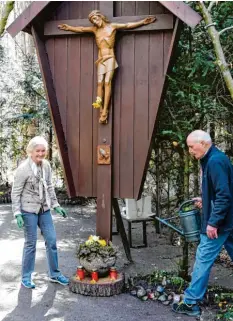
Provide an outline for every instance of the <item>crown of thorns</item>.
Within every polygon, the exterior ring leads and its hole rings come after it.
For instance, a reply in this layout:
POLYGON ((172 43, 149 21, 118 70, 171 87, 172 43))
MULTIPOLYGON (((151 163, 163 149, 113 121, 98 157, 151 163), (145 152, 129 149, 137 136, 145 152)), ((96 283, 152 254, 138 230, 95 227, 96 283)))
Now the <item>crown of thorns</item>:
POLYGON ((99 10, 93 10, 88 16, 89 21, 92 21, 92 19, 94 16, 98 16, 102 18, 105 22, 109 22, 108 18, 102 14, 99 10))

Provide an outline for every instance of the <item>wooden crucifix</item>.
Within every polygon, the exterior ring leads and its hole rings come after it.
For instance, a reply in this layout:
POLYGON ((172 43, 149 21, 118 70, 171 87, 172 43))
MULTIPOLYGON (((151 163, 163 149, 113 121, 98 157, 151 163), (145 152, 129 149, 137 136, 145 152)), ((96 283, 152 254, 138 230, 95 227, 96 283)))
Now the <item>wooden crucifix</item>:
POLYGON ((109 19, 98 10, 93 10, 88 17, 89 21, 94 25, 89 27, 77 26, 71 26, 67 24, 62 24, 58 25, 59 29, 76 33, 93 33, 95 36, 98 49, 98 58, 95 63, 97 66, 97 93, 96 102, 92 103, 94 108, 100 108, 100 114, 99 123, 106 124, 108 120, 108 112, 109 104, 111 96, 111 85, 112 79, 114 75, 114 71, 118 66, 115 56, 114 49, 116 33, 117 30, 127 30, 132 29, 153 23, 157 19, 153 16, 149 16, 139 21, 135 22, 120 23, 114 22, 110 22, 109 19))
MULTIPOLYGON (((157 113, 163 97, 166 74, 170 72, 173 61, 173 53, 178 42, 182 21, 193 28, 202 18, 181 0, 179 3, 172 1, 145 2, 97 1, 35 1, 8 27, 8 31, 14 38, 20 30, 32 34, 35 43, 52 119, 58 142, 66 181, 70 196, 97 197, 96 234, 106 239, 112 239, 112 209, 113 207, 127 256, 130 260, 130 251, 118 205, 117 198, 136 198, 140 197, 149 157, 150 149, 153 138, 157 113), (114 75, 115 84, 113 94, 109 93, 109 105, 107 109, 107 124, 98 123, 96 113, 92 112, 91 105, 95 99, 95 75, 93 71, 93 41, 88 37, 70 37, 75 32, 58 29, 58 25, 81 26, 93 29, 94 15, 90 17, 91 22, 87 19, 79 19, 87 16, 91 11, 96 9, 109 18, 111 30, 113 25, 133 23, 144 20, 151 13, 156 16, 156 21, 133 29, 117 29, 117 32, 129 32, 146 31, 143 35, 119 38, 119 44, 116 49, 121 63, 120 72, 114 75)), ((96 67, 109 70, 108 79, 112 78, 111 72, 115 72, 116 63, 112 45, 115 31, 103 35, 107 52, 102 53, 96 67), (106 54, 107 60, 102 59, 106 54)), ((98 26, 98 14, 94 21, 98 26)), ((104 117, 104 104, 101 109, 104 117)), ((102 102, 98 99, 96 106, 102 102)))
MULTIPOLYGON (((123 32, 132 32, 158 30, 168 30, 173 28, 173 16, 169 14, 159 14, 155 16, 142 15, 138 16, 123 16, 113 17, 113 2, 100 1, 99 6, 99 11, 93 11, 89 16, 90 20, 86 19, 51 21, 45 23, 44 30, 45 37, 55 36, 70 35, 76 33, 91 32, 95 34, 97 45, 99 49, 99 56, 97 62, 97 74, 100 69, 100 75, 97 75, 100 82, 97 87, 98 91, 97 95, 103 100, 102 96, 103 84, 102 82, 111 81, 113 76, 116 65, 115 55, 113 49, 115 42, 115 37, 116 31, 123 32), (101 70, 107 71, 104 78, 101 74, 101 70), (107 56, 105 61, 102 60, 103 56, 107 56), (106 15, 111 22, 107 22, 106 15), (101 62, 107 63, 105 67, 101 62), (78 27, 74 26, 81 26, 84 28, 78 27), (61 26, 59 30, 58 25, 61 26)), ((117 199, 113 199, 113 166, 112 161, 113 157, 112 153, 114 148, 112 135, 113 127, 113 120, 112 122, 113 111, 111 107, 112 103, 110 98, 111 92, 105 86, 105 94, 104 105, 101 109, 100 122, 105 124, 98 127, 97 166, 97 209, 96 234, 106 239, 111 239, 112 235, 112 207, 114 210, 115 214, 127 256, 130 260, 130 251, 118 205, 117 199), (103 150, 109 156, 107 161, 101 163, 99 160, 103 156, 103 150), (99 158, 101 150, 102 156, 99 158)))

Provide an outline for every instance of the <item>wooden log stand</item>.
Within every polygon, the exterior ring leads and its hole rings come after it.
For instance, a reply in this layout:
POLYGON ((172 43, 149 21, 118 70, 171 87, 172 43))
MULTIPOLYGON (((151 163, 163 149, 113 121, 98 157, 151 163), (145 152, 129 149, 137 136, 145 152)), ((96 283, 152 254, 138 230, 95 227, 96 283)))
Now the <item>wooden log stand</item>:
POLYGON ((125 282, 124 281, 124 274, 119 272, 116 280, 111 280, 109 276, 100 278, 96 283, 91 283, 91 278, 89 277, 85 277, 82 281, 78 280, 76 276, 73 276, 70 280, 69 287, 72 292, 88 296, 97 296, 106 297, 116 295, 122 293, 124 286, 125 282))

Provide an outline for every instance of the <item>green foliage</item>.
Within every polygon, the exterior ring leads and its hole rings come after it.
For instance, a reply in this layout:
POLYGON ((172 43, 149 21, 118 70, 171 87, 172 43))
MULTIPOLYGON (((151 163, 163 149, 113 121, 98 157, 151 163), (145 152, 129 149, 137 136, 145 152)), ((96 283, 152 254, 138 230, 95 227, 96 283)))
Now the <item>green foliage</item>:
MULTIPOLYGON (((0 52, 4 53, 1 55, 0 74, 1 79, 0 88, 1 95, 0 102, 1 108, 0 119, 0 171, 7 180, 6 172, 10 170, 10 165, 14 168, 18 165, 19 161, 26 157, 25 149, 28 142, 34 135, 43 135, 49 142, 51 148, 52 146, 52 126, 40 71, 36 56, 32 54, 28 55, 20 51, 19 61, 16 61, 7 55, 7 51, 4 47, 0 46, 0 52), (7 162, 9 158, 12 163, 7 162)), ((52 162, 56 177, 60 177, 62 173, 58 156, 54 152, 54 162, 52 162)))
MULTIPOLYGON (((170 140, 176 140, 184 149, 185 145, 185 140, 187 136, 192 130, 201 128, 204 129, 211 123, 222 127, 223 123, 228 123, 232 116, 232 101, 223 81, 215 60, 216 60, 212 44, 202 22, 192 32, 190 28, 185 27, 181 35, 178 48, 178 58, 170 76, 168 82, 168 91, 165 100, 165 107, 162 112, 160 124, 159 135, 167 139, 169 134, 170 140)), ((220 30, 231 25, 233 21, 232 14, 233 6, 233 2, 224 2, 213 7, 213 16, 220 30)), ((223 50, 230 62, 232 61, 233 37, 232 31, 230 36, 225 34, 222 35, 223 50)), ((194 3, 195 9, 197 8, 196 3, 194 3)), ((224 140, 223 136, 220 140, 224 140)))
POLYGON ((182 207, 182 212, 187 212, 193 210, 193 206, 187 206, 183 208, 182 207))
MULTIPOLYGON (((177 59, 167 81, 168 86, 163 105, 160 111, 154 146, 154 151, 151 156, 149 171, 157 184, 159 179, 159 196, 158 203, 163 205, 161 215, 168 216, 183 200, 199 194, 199 171, 197 162, 190 157, 186 144, 186 139, 189 133, 196 129, 201 129, 209 131, 214 141, 220 148, 224 148, 227 155, 233 157, 232 147, 233 131, 233 102, 217 65, 213 45, 203 22, 202 22, 192 30, 184 25, 176 51, 177 59)), ((214 20, 219 30, 233 25, 233 2, 219 2, 212 9, 214 20)), ((233 63, 233 33, 231 29, 221 35, 221 41, 228 63, 233 63)), ((198 4, 194 1, 191 6, 198 11, 198 4)), ((157 197, 155 192, 155 202, 157 197)))
POLYGON ((84 258, 89 261, 91 261, 97 257, 100 257, 104 259, 108 259, 110 257, 116 257, 118 252, 117 248, 109 241, 107 245, 106 246, 102 246, 98 241, 93 241, 88 244, 87 243, 86 241, 85 243, 78 245, 76 253, 78 258, 84 258))

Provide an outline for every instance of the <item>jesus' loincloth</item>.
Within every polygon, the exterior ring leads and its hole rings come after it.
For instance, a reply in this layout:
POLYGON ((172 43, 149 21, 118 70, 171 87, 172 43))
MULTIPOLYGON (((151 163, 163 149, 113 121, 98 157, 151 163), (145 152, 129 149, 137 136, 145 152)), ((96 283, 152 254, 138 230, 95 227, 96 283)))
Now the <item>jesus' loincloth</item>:
POLYGON ((106 74, 106 73, 111 71, 117 68, 118 66, 117 62, 116 61, 115 56, 111 55, 106 55, 108 56, 105 56, 100 59, 98 59, 97 72, 98 75, 106 74))

